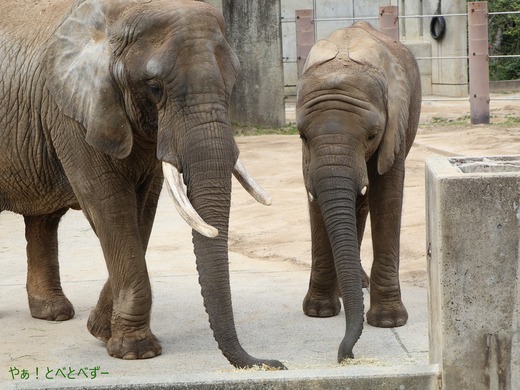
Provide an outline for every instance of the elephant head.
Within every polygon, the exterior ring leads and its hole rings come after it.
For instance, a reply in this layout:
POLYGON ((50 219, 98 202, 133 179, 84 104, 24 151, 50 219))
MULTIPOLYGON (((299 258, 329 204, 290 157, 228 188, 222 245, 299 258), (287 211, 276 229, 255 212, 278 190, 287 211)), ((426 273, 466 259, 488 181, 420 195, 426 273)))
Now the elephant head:
POLYGON ((117 159, 138 158, 152 147, 158 161, 162 161, 165 179, 178 209, 193 229, 193 242, 204 302, 211 326, 220 349, 233 365, 243 367, 265 364, 277 368, 284 367, 279 361, 255 359, 243 350, 237 338, 232 311, 228 264, 228 228, 232 173, 261 203, 270 204, 270 198, 247 174, 238 158, 239 152, 234 140, 230 123, 228 103, 239 67, 239 61, 224 38, 224 18, 213 8, 203 3, 189 0, 78 0, 52 37, 44 61, 46 85, 61 111, 81 124, 86 131, 85 140, 96 150, 117 159))
MULTIPOLYGON (((326 231, 321 240, 329 242, 338 287, 344 303, 347 329, 338 354, 338 360, 353 356, 352 349, 362 332, 364 311, 362 287, 362 272, 359 249, 364 222, 355 220, 361 204, 366 204, 373 178, 382 178, 395 166, 404 162, 405 151, 413 137, 406 137, 411 92, 409 80, 403 65, 389 47, 388 42, 366 23, 359 23, 352 27, 334 32, 327 39, 317 42, 310 51, 297 87, 297 124, 303 143, 303 172, 312 218, 313 210, 317 210, 326 231)), ((337 306, 331 310, 337 314, 337 306)))

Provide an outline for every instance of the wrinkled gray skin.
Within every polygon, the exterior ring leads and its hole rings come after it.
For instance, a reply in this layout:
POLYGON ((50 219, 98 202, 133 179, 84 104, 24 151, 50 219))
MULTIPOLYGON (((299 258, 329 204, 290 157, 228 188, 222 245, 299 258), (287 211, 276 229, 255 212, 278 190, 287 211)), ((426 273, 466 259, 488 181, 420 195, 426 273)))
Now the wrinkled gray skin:
POLYGON ((237 59, 224 38, 223 18, 215 9, 200 2, 180 0, 139 0, 34 1, 2 0, 0 7, 0 76, 0 211, 9 210, 23 215, 26 223, 28 266, 27 288, 31 315, 48 320, 66 320, 74 315, 73 307, 62 291, 60 284, 57 247, 57 229, 60 218, 69 208, 82 209, 100 241, 110 275, 89 318, 88 328, 94 336, 106 342, 109 355, 125 359, 151 358, 162 353, 160 345, 150 329, 151 291, 145 260, 145 255, 163 179, 161 161, 169 162, 182 172, 191 203, 202 218, 219 231, 218 238, 210 239, 194 231, 193 240, 204 303, 218 345, 230 362, 238 368, 264 364, 283 369, 279 361, 255 359, 243 350, 236 335, 230 296, 227 243, 232 171, 239 152, 232 136, 228 112, 228 101, 239 66, 237 59))
POLYGON ((370 209, 374 258, 370 279, 370 308, 367 314, 367 323, 379 327, 403 326, 409 317, 401 299, 399 280, 399 244, 405 165, 405 158, 414 140, 420 112, 421 93, 419 72, 414 58, 405 47, 373 29, 369 24, 361 22, 350 28, 338 30, 312 48, 298 84, 297 111, 297 124, 303 143, 303 170, 305 185, 308 192, 312 241, 312 267, 308 292, 303 303, 304 312, 309 316, 328 317, 340 313, 340 295, 344 304, 346 320, 346 332, 338 353, 338 361, 354 356, 352 350, 362 332, 364 311, 362 285, 368 286, 369 281, 360 264, 360 246, 367 216, 370 209))

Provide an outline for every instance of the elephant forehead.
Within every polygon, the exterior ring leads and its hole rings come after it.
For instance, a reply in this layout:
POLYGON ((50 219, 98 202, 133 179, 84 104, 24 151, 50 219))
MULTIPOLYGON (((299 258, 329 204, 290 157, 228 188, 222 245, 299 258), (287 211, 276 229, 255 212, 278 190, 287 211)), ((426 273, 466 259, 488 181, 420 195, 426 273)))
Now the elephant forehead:
POLYGON ((345 67, 342 63, 337 64, 327 63, 315 68, 311 69, 298 81, 297 90, 297 107, 308 104, 308 102, 317 98, 328 99, 332 100, 336 99, 345 100, 345 98, 349 98, 363 102, 371 103, 378 106, 384 103, 386 92, 386 83, 382 75, 372 68, 357 64, 349 64, 345 67))

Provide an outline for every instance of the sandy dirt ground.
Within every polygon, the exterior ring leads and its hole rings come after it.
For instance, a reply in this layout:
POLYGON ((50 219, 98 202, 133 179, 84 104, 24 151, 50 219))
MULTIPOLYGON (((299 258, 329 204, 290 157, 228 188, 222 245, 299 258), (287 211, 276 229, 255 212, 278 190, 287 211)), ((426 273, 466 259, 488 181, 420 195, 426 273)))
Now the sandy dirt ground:
MULTIPOLYGON (((518 100, 520 95, 514 94, 506 95, 498 94, 492 96, 490 104, 491 121, 489 125, 470 125, 470 105, 466 99, 445 100, 447 98, 425 97, 423 101, 419 128, 414 144, 407 158, 401 241, 401 282, 415 286, 426 287, 425 226, 425 185, 424 181, 425 161, 428 157, 479 156, 508 155, 520 154, 520 106, 518 100)), ((257 208, 250 200, 235 200, 231 224, 231 250, 246 254, 251 257, 275 261, 287 261, 310 267, 310 232, 306 196, 303 184, 301 168, 301 145, 298 136, 254 136, 237 138, 243 162, 273 197, 273 205, 268 208, 257 208)), ((361 252, 363 266, 368 273, 372 259, 370 225, 368 220, 361 252)), ((289 121, 294 118, 294 111, 288 107, 287 116, 289 121)))

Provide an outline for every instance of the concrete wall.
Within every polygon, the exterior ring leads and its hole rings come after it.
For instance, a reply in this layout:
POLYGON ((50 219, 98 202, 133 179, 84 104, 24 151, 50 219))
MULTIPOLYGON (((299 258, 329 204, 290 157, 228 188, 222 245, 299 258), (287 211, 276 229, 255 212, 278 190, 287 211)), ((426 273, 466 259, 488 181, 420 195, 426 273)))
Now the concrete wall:
POLYGON ((241 70, 236 82, 231 101, 231 113, 232 121, 237 123, 255 126, 283 126, 285 122, 282 52, 280 17, 280 0, 203 0, 219 9, 223 14, 226 21, 226 37, 240 60, 241 70))
MULTIPOLYGON (((432 70, 432 93, 436 95, 442 95, 459 97, 468 95, 468 71, 466 59, 446 59, 441 61, 433 60, 431 64, 432 70)), ((431 19, 425 19, 423 23, 423 39, 431 44, 431 57, 463 56, 467 55, 467 16, 454 16, 452 17, 446 17, 446 32, 442 40, 435 40, 431 37, 430 30, 430 25, 431 19)), ((441 0, 440 14, 454 14, 467 13, 467 2, 458 0, 441 0)), ((438 9, 437 1, 431 0, 423 2, 423 14, 427 15, 436 13, 438 9)))
POLYGON ((204 0, 204 2, 205 2, 212 5, 218 9, 222 12, 222 0, 204 0))
POLYGON ((520 389, 520 190, 520 157, 478 158, 435 158, 426 160, 427 234, 429 305, 430 363, 440 364, 443 372, 443 389, 466 389, 477 390, 500 389, 520 389))

